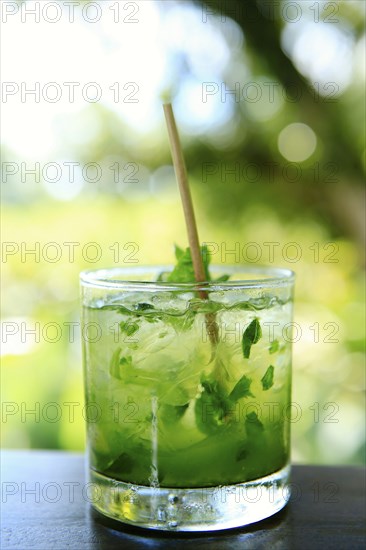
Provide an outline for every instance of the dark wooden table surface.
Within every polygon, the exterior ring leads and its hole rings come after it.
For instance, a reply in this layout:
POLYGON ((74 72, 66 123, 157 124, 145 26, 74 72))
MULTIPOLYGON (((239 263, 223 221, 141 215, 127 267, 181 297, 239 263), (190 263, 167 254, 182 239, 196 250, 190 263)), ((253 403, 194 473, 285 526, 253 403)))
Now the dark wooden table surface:
POLYGON ((166 534, 162 532, 136 529, 104 519, 93 511, 88 503, 90 496, 84 473, 84 459, 81 454, 50 451, 3 451, 1 461, 2 508, 1 521, 1 550, 23 550, 31 549, 42 550, 139 548, 190 549, 267 549, 274 550, 299 549, 365 549, 365 469, 358 467, 340 467, 294 466, 292 477, 292 500, 285 509, 269 519, 245 528, 202 534, 166 534))

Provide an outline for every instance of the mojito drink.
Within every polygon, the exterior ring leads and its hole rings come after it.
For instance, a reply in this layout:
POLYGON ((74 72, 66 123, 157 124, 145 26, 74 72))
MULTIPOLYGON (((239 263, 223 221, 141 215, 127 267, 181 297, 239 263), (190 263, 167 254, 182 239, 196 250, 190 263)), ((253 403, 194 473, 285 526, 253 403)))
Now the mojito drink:
POLYGON ((271 485, 283 488, 277 510, 285 504, 290 442, 292 273, 282 270, 242 272, 232 269, 229 280, 224 276, 199 288, 197 284, 173 284, 165 281, 158 270, 151 269, 149 273, 115 270, 85 274, 83 280, 83 334, 88 448, 91 478, 95 485, 95 506, 106 514, 126 522, 155 528, 200 529, 196 524, 201 522, 206 530, 246 524, 272 513, 258 507, 253 517, 249 510, 249 499, 236 494, 237 488, 271 485), (242 500, 234 523, 226 518, 229 497, 235 493, 235 500, 242 500), (217 487, 229 489, 218 497, 217 487), (193 505, 195 493, 199 502, 193 505))

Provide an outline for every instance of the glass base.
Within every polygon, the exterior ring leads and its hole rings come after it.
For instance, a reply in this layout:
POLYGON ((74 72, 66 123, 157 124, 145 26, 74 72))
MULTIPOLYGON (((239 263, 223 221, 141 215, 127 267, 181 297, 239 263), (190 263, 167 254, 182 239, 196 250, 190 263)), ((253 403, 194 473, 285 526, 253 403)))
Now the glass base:
POLYGON ((290 465, 268 476, 236 485, 199 488, 163 488, 134 485, 112 479, 91 470, 90 477, 93 497, 89 499, 97 510, 103 514, 118 521, 139 527, 170 531, 211 531, 245 526, 273 515, 285 506, 290 496, 289 483, 290 465))

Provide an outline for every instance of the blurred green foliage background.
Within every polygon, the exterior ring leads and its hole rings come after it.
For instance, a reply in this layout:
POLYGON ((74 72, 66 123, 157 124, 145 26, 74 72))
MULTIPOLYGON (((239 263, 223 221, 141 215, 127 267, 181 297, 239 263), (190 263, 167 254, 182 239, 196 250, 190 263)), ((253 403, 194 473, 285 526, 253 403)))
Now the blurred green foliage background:
POLYGON ((364 396, 365 341, 364 298, 365 48, 365 4, 361 1, 310 2, 216 1, 210 2, 142 2, 108 2, 96 2, 100 10, 85 9, 87 1, 75 8, 74 22, 60 1, 60 21, 48 22, 57 12, 40 13, 39 22, 21 10, 31 2, 18 2, 19 12, 8 15, 3 27, 3 109, 2 198, 2 446, 9 447, 84 449, 83 395, 77 276, 81 270, 123 265, 173 262, 173 243, 186 244, 184 221, 173 172, 160 98, 172 97, 184 147, 196 210, 201 241, 211 243, 214 263, 273 264, 293 269, 297 275, 295 319, 298 335, 294 348, 293 400, 297 411, 293 424, 293 458, 295 462, 338 463, 362 463, 365 451, 364 396), (25 92, 39 84, 39 99, 25 92), (73 100, 67 82, 76 82, 73 100))

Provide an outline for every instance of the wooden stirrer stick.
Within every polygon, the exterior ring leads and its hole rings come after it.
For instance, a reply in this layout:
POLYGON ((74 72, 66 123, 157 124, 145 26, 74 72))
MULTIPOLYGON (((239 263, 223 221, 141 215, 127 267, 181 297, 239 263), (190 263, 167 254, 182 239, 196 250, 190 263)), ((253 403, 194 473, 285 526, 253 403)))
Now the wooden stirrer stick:
POLYGON ((177 128, 171 103, 168 103, 163 105, 166 122, 170 141, 170 145, 176 177, 178 184, 182 201, 186 224, 189 244, 191 252, 196 282, 202 282, 206 280, 200 248, 197 228, 193 206, 184 158, 177 128))
MULTIPOLYGON (((176 176, 180 192, 185 218, 188 236, 188 240, 191 252, 193 266, 196 282, 204 282, 206 279, 203 262, 200 249, 198 234, 194 211, 183 153, 177 128, 171 103, 165 103, 163 107, 169 136, 171 152, 176 176)), ((209 336, 212 343, 216 344, 218 340, 218 332, 214 314, 208 313, 206 316, 206 325, 209 336)), ((202 299, 208 299, 208 295, 207 291, 199 290, 199 294, 202 299)))

